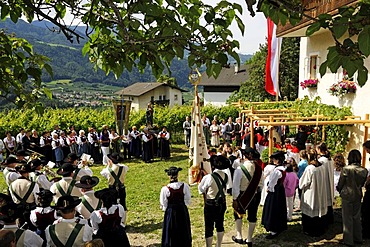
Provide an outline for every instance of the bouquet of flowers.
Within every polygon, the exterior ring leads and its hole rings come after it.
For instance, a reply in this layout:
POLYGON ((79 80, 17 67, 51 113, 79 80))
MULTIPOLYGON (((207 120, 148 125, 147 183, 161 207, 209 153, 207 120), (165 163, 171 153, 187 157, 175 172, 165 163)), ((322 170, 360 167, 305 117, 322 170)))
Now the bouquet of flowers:
POLYGON ((337 83, 333 84, 329 89, 329 93, 334 96, 338 96, 341 97, 348 93, 355 93, 357 89, 356 83, 353 81, 346 80, 342 80, 337 83))
POLYGON ((318 81, 319 83, 318 79, 310 79, 306 80, 302 81, 304 82, 300 82, 300 87, 301 85, 302 89, 309 88, 317 87, 318 81))

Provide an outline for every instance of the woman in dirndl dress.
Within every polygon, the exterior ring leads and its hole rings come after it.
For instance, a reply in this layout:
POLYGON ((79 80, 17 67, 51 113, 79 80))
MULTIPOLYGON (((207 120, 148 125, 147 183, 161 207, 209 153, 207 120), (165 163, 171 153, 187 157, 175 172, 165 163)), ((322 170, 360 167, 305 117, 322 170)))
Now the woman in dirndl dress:
POLYGON ((284 152, 280 151, 277 151, 270 156, 273 162, 276 166, 270 176, 269 184, 267 185, 267 189, 268 193, 264 204, 262 218, 262 224, 269 233, 266 237, 267 239, 271 239, 276 237, 283 231, 287 229, 287 212, 285 190, 283 184, 285 177, 285 169, 283 165, 285 158, 284 152))
POLYGON ((188 185, 182 182, 178 182, 178 172, 183 168, 171 167, 165 170, 170 179, 170 183, 166 186, 162 187, 160 195, 160 205, 163 211, 165 211, 162 233, 162 247, 191 247, 192 243, 190 219, 187 207, 190 203, 191 194, 190 193, 190 189, 188 185))

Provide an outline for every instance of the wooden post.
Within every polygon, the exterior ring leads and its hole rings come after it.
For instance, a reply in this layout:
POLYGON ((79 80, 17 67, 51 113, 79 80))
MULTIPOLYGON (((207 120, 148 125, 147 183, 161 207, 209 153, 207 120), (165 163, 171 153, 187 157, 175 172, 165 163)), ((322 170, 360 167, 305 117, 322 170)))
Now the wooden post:
MULTIPOLYGON (((272 125, 269 131, 269 157, 271 156, 273 148, 273 132, 274 128, 272 125)), ((268 121, 273 122, 273 117, 270 117, 270 120, 268 121)), ((270 127, 269 125, 268 127, 270 127)))
POLYGON ((255 148, 254 143, 254 120, 252 116, 250 119, 250 146, 251 148, 255 148))
MULTIPOLYGON (((362 154, 362 167, 365 167, 366 163, 366 155, 367 153, 365 149, 363 147, 362 154)), ((367 125, 364 125, 364 139, 363 143, 365 143, 368 139, 368 129, 367 125)), ((365 116, 365 120, 369 120, 369 114, 366 114, 365 116)))
POLYGON ((322 142, 325 142, 325 127, 323 124, 322 129, 322 142))

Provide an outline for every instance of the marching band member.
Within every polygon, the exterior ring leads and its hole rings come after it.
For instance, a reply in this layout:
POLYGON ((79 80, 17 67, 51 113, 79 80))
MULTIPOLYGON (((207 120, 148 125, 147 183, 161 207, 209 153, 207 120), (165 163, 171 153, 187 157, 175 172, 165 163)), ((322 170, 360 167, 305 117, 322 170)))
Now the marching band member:
POLYGON ((55 194, 54 197, 53 201, 56 203, 60 197, 66 195, 70 195, 79 197, 82 196, 81 192, 79 188, 75 187, 76 180, 73 179, 75 168, 74 164, 69 163, 65 163, 57 170, 57 174, 63 176, 61 180, 55 183, 51 186, 50 191, 55 194))
POLYGON ((245 162, 235 169, 233 180, 233 191, 232 189, 233 200, 234 216, 236 228, 236 236, 232 236, 233 241, 240 244, 246 244, 250 247, 252 246, 252 237, 256 225, 258 208, 261 197, 261 191, 263 186, 262 179, 262 167, 257 164, 254 160, 258 155, 257 151, 249 147, 245 148, 245 162), (248 210, 248 220, 249 224, 248 229, 248 237, 244 240, 242 237, 242 219, 248 210))
POLYGON ((18 162, 16 158, 13 156, 11 156, 6 159, 4 164, 2 165, 5 166, 6 166, 3 171, 3 176, 4 174, 5 181, 8 186, 9 187, 11 183, 21 176, 15 169, 15 165, 16 166, 18 162))
POLYGON ((46 228, 45 233, 47 242, 47 246, 53 247, 60 246, 66 246, 67 242, 70 244, 67 246, 83 246, 83 244, 91 240, 92 240, 92 231, 91 227, 87 224, 87 220, 75 217, 76 210, 75 207, 82 202, 78 197, 74 197, 70 195, 64 195, 59 198, 56 204, 53 208, 59 211, 62 217, 46 228))
MULTIPOLYGON (((30 223, 29 214, 30 216, 30 211, 36 207, 37 195, 39 191, 39 187, 37 183, 29 181, 29 174, 31 171, 31 165, 24 162, 24 163, 19 164, 14 168, 19 172, 21 176, 12 183, 10 184, 9 188, 10 194, 14 203, 21 205, 23 208, 23 216, 25 217, 20 219, 20 223, 21 225, 26 222, 30 223)), ((29 224, 29 228, 31 228, 33 224, 29 224)))
POLYGON ((17 236, 16 241, 16 246, 23 247, 29 247, 42 246, 43 242, 42 238, 32 231, 23 229, 18 227, 16 220, 22 216, 22 207, 14 203, 10 197, 4 194, 0 193, 0 200, 1 204, 0 209, 0 220, 4 222, 4 227, 0 231, 0 232, 10 230, 17 236))
POLYGON ((202 179, 198 187, 199 194, 203 194, 204 202, 204 211, 205 231, 206 247, 212 247, 214 225, 216 227, 217 233, 217 242, 216 247, 221 247, 222 242, 224 233, 224 216, 226 209, 226 186, 228 178, 227 174, 220 170, 226 169, 230 167, 230 161, 225 157, 221 155, 212 155, 210 159, 211 166, 213 173, 205 175, 202 179))
POLYGON ((52 184, 52 182, 50 182, 45 174, 41 171, 42 167, 42 161, 39 159, 34 159, 31 161, 28 162, 30 163, 32 172, 29 175, 30 179, 32 182, 36 182, 39 186, 40 189, 45 189, 49 190, 52 184))
POLYGON ((73 179, 77 181, 80 181, 81 177, 87 175, 87 176, 91 176, 93 175, 93 171, 89 168, 88 163, 88 161, 83 158, 81 161, 78 161, 78 156, 74 153, 70 153, 65 160, 66 163, 70 163, 75 166, 74 174, 73 179))
POLYGON ((102 204, 101 200, 98 199, 94 194, 93 186, 94 188, 99 182, 99 181, 98 177, 94 176, 89 176, 87 175, 80 178, 82 179, 74 185, 79 188, 80 188, 83 195, 83 196, 79 198, 82 200, 80 204, 76 206, 76 211, 80 213, 83 217, 85 219, 89 219, 91 215, 91 214, 94 210, 98 210, 101 208, 102 204))
POLYGON ((101 175, 106 178, 107 178, 108 182, 109 188, 117 190, 118 194, 119 202, 127 212, 126 199, 126 191, 124 183, 125 183, 125 178, 129 167, 121 163, 123 160, 121 156, 117 153, 112 153, 114 154, 109 155, 108 166, 101 171, 101 175))

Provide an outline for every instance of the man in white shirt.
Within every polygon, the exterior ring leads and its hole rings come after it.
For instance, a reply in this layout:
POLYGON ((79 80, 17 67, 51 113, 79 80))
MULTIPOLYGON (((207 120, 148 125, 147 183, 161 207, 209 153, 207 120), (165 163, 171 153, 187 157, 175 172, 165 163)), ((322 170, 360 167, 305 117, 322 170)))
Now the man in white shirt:
POLYGON ((74 243, 70 246, 82 246, 88 241, 92 240, 92 228, 88 224, 87 220, 75 217, 76 210, 75 207, 82 202, 80 198, 66 195, 59 198, 57 204, 53 207, 59 211, 62 217, 55 221, 53 225, 48 226, 45 231, 47 245, 52 247, 57 246, 65 246, 67 241, 74 243))

